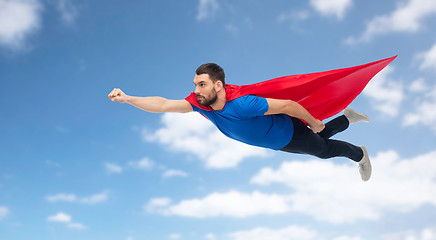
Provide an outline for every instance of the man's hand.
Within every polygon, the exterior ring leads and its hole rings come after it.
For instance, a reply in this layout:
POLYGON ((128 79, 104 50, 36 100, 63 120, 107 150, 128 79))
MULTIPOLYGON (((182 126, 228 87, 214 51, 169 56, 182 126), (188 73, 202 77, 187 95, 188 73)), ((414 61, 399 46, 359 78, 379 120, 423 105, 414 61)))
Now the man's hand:
POLYGON ((114 88, 110 94, 108 96, 113 102, 117 101, 121 103, 126 103, 127 101, 128 96, 123 92, 119 89, 118 88, 114 88))
POLYGON ((309 124, 310 129, 315 133, 318 133, 322 131, 325 127, 324 123, 321 121, 317 119, 314 122, 309 124))

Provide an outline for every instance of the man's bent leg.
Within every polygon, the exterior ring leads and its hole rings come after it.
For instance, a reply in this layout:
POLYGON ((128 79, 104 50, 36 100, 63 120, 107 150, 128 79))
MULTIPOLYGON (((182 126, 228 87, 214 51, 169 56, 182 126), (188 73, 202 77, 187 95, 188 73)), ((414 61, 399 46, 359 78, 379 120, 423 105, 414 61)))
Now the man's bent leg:
POLYGON ((340 156, 346 157, 358 162, 363 158, 363 152, 361 148, 347 142, 341 141, 336 140, 326 139, 317 134, 313 133, 300 119, 292 118, 294 125, 294 133, 293 137, 291 141, 288 145, 280 150, 293 153, 307 154, 319 157, 324 159, 329 158, 340 156))
POLYGON ((324 130, 319 133, 318 133, 322 138, 326 138, 327 139, 331 137, 336 134, 345 130, 349 127, 349 122, 347 118, 343 115, 340 116, 326 123, 325 126, 324 130))
POLYGON ((338 133, 343 131, 347 129, 351 123, 352 124, 357 123, 362 121, 365 122, 369 122, 370 120, 368 116, 362 113, 356 111, 350 108, 346 108, 343 115, 339 116, 325 124, 325 129, 319 133, 320 136, 327 139, 338 133))

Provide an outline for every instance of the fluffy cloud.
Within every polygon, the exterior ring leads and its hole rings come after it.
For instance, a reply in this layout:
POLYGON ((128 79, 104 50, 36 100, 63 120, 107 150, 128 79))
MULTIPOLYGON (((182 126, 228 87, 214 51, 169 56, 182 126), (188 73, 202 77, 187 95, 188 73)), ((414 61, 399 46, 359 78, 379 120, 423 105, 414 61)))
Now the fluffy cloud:
POLYGON ((348 38, 347 43, 352 44, 371 41, 375 36, 395 32, 415 32, 421 29, 425 18, 436 13, 436 1, 432 0, 409 0, 406 2, 403 1, 397 4, 397 9, 389 14, 375 17, 375 18, 368 22, 365 32, 359 37, 352 37, 348 38))
POLYGON ((164 179, 165 178, 178 177, 186 177, 189 175, 186 172, 178 170, 168 169, 170 170, 166 170, 163 174, 164 179))
POLYGON ((40 13, 42 9, 42 5, 36 0, 0 0, 0 44, 9 49, 16 50, 22 49, 26 45, 26 41, 29 36, 40 28, 40 13))
POLYGON ((173 233, 169 235, 169 238, 172 239, 180 239, 181 238, 181 234, 175 233, 173 233))
POLYGON ((0 206, 0 220, 1 220, 6 217, 9 213, 9 212, 8 208, 4 207, 5 206, 0 206))
POLYGON ((284 195, 255 191, 251 193, 232 191, 221 193, 212 193, 204 197, 185 200, 173 204, 170 198, 153 198, 143 207, 149 212, 170 216, 174 215, 195 218, 208 218, 224 216, 239 218, 260 215, 270 215, 292 213, 308 214, 318 220, 337 224, 342 223, 351 223, 361 220, 379 220, 385 212, 396 212, 405 213, 410 212, 425 204, 436 205, 436 173, 433 169, 436 169, 436 151, 409 159, 402 159, 394 150, 380 153, 372 159, 374 169, 372 179, 368 182, 361 182, 356 164, 347 162, 342 164, 336 164, 332 161, 318 160, 284 162, 278 169, 264 168, 251 179, 251 183, 261 186, 265 186, 273 184, 282 184, 292 189, 292 193, 284 195))
POLYGON ((436 132, 436 111, 433 110, 436 109, 436 85, 427 89, 423 89, 424 85, 425 86, 423 82, 415 82, 411 85, 415 85, 415 89, 420 90, 420 95, 416 98, 414 107, 412 112, 408 113, 404 116, 403 123, 404 126, 408 126, 417 125, 421 124, 429 126, 432 130, 436 132))
POLYGON ((62 212, 60 212, 55 215, 50 216, 46 219, 49 221, 58 222, 71 222, 71 216, 62 212))
POLYGON ((211 238, 206 239, 217 239, 240 240, 262 240, 266 239, 283 240, 347 240, 361 240, 361 237, 352 236, 354 237, 344 235, 342 236, 331 238, 327 238, 317 231, 303 226, 291 225, 286 227, 278 229, 273 229, 265 227, 258 227, 253 229, 247 230, 243 230, 230 233, 226 234, 224 238, 217 238, 215 235, 211 234, 211 238))
POLYGON ((144 208, 147 212, 151 212, 155 213, 160 212, 158 213, 163 213, 163 210, 171 204, 171 199, 167 198, 152 198, 154 199, 150 199, 148 203, 144 206, 144 208))
POLYGON ((201 199, 184 200, 177 204, 171 206, 171 199, 165 198, 151 199, 145 207, 146 211, 167 215, 176 215, 197 218, 206 218, 222 216, 228 216, 240 218, 261 214, 280 214, 289 211, 286 197, 274 194, 268 195, 256 191, 250 194, 241 193, 236 191, 231 191, 226 193, 213 193, 201 199))
POLYGON ((49 216, 47 219, 47 221, 54 222, 66 223, 68 228, 77 229, 82 229, 86 228, 83 224, 79 223, 72 222, 72 217, 69 215, 62 212, 60 212, 55 215, 49 216))
POLYGON ((314 9, 323 15, 328 16, 334 16, 338 18, 338 19, 342 19, 344 17, 346 10, 350 8, 352 4, 352 0, 310 0, 310 3, 314 9))
POLYGON ((420 69, 429 69, 436 70, 436 42, 431 48, 431 49, 425 52, 419 53, 417 56, 418 59, 422 61, 422 62, 420 65, 420 69))
POLYGON ((395 233, 387 234, 381 237, 381 240, 431 240, 436 239, 436 228, 424 228, 426 229, 418 230, 411 230, 399 232, 395 233))
POLYGON ((409 212, 425 204, 436 205, 436 199, 431 196, 436 196, 436 174, 433 170, 436 166, 436 151, 410 159, 402 159, 395 151, 387 151, 379 154, 372 159, 374 171, 372 178, 369 182, 363 182, 358 179, 357 165, 344 164, 340 165, 329 161, 316 160, 301 162, 297 161, 284 163, 276 170, 264 167, 250 182, 261 185, 268 185, 274 183, 285 184, 296 192, 290 196, 290 205, 291 211, 303 213, 311 215, 317 219, 334 223, 353 222, 359 219, 375 220, 380 218, 384 211, 409 212))
POLYGON ((205 235, 205 239, 212 240, 213 240, 217 239, 216 235, 212 233, 209 233, 205 235))
POLYGON ((109 174, 120 173, 123 171, 123 168, 120 166, 116 164, 112 163, 105 163, 104 165, 107 173, 109 174))
POLYGON ((93 204, 100 203, 106 201, 108 198, 108 194, 107 192, 104 192, 96 194, 86 197, 79 198, 74 194, 66 194, 62 193, 54 195, 47 196, 46 199, 49 202, 69 202, 76 203, 93 204))
POLYGON ((410 91, 416 93, 420 93, 425 92, 428 88, 427 84, 426 84, 424 79, 423 78, 419 78, 412 82, 412 83, 409 88, 410 91))
POLYGON ((163 127, 150 134, 147 130, 143 130, 143 136, 145 140, 153 142, 158 142, 174 150, 193 154, 205 162, 207 167, 212 168, 225 168, 234 167, 245 158, 263 156, 267 156, 267 150, 247 145, 228 138, 218 131, 212 123, 197 113, 177 114, 179 113, 165 113, 162 118, 163 127))
POLYGON ((103 193, 95 194, 88 197, 86 197, 79 199, 80 204, 81 203, 90 204, 94 204, 103 202, 107 200, 108 198, 108 193, 104 192, 103 193))
POLYGON ((370 98, 372 103, 373 107, 382 113, 387 116, 394 117, 398 115, 402 100, 404 99, 404 92, 402 84, 399 82, 391 79, 389 76, 393 71, 392 67, 388 66, 378 74, 369 83, 363 92, 364 95, 370 98))
POLYGON ((219 9, 219 5, 217 1, 218 0, 199 0, 197 19, 198 21, 203 20, 214 15, 217 10, 219 9))
POLYGON ((71 0, 58 0, 56 7, 58 11, 61 16, 62 21, 66 24, 70 25, 74 24, 78 16, 78 10, 76 6, 74 5, 73 4, 71 0))
POLYGON ((138 161, 132 161, 128 162, 128 166, 134 169, 143 170, 148 170, 153 168, 155 164, 154 163, 154 162, 150 160, 150 159, 146 157, 138 161))
POLYGON ((121 173, 126 170, 150 170, 154 168, 155 165, 156 164, 147 157, 145 157, 140 160, 136 161, 130 161, 128 162, 123 166, 113 163, 107 163, 109 162, 104 163, 104 166, 108 174, 117 174, 121 173))
POLYGON ((75 202, 77 201, 77 197, 73 194, 65 194, 61 193, 56 195, 47 196, 46 199, 49 202, 75 202))
POLYGON ((240 231, 228 234, 229 238, 232 240, 262 240, 266 239, 283 240, 317 240, 322 239, 322 236, 317 233, 316 231, 302 227, 296 226, 291 226, 281 229, 273 229, 265 228, 261 227, 250 230, 244 231, 240 231))

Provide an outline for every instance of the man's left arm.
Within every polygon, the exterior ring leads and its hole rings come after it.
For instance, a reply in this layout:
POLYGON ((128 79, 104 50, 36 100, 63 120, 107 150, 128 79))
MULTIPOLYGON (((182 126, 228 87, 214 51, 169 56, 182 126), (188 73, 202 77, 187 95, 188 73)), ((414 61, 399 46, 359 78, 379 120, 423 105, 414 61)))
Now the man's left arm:
POLYGON ((290 116, 304 120, 309 126, 313 132, 317 133, 322 131, 325 127, 323 122, 315 118, 302 106, 298 103, 294 101, 290 100, 283 100, 277 99, 267 98, 268 110, 264 115, 282 114, 286 114, 290 116))

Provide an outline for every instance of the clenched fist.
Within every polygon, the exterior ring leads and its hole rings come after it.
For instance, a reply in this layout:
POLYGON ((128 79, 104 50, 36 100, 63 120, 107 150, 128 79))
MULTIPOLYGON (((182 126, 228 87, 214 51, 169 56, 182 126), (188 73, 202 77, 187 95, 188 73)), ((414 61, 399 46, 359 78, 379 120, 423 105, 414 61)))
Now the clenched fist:
POLYGON ((309 126, 314 133, 318 133, 322 131, 323 129, 324 131, 325 125, 322 121, 318 120, 315 120, 313 123, 309 124, 309 126))
POLYGON ((108 96, 113 102, 117 101, 121 103, 126 103, 128 97, 124 92, 117 88, 114 88, 110 94, 108 96))

